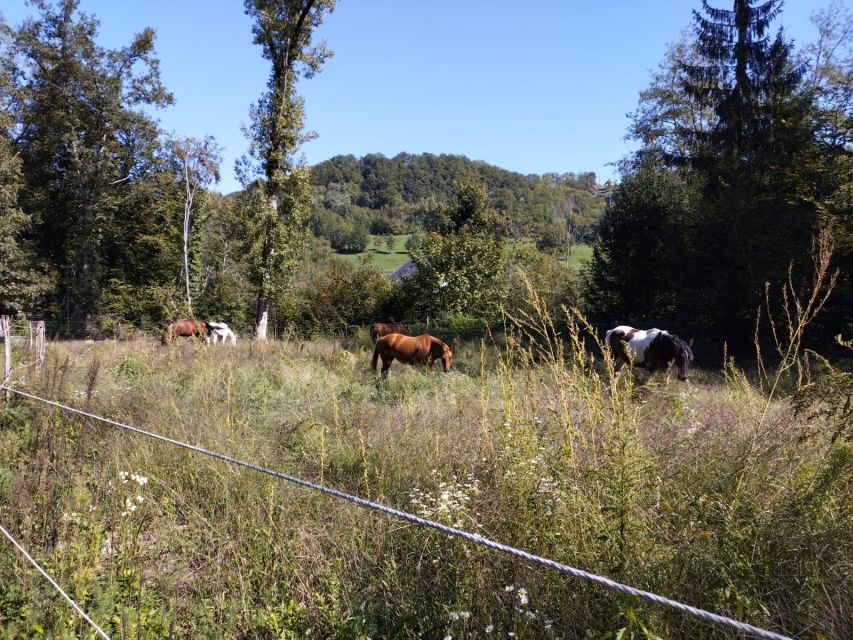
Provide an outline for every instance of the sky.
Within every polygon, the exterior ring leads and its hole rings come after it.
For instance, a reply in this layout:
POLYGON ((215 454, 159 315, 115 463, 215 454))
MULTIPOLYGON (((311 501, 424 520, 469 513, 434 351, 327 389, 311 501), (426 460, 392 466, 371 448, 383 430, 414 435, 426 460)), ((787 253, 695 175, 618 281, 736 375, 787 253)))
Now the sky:
MULTIPOLYGON (((306 127, 318 136, 303 146, 305 160, 312 165, 339 154, 382 153, 390 158, 399 153, 459 154, 525 174, 595 171, 599 182, 618 177, 615 164, 637 145, 624 139, 640 91, 647 87, 668 46, 692 25, 692 10, 700 6, 699 0, 343 0, 316 33, 335 54, 313 79, 300 79, 298 90, 305 100, 306 127)), ((223 148, 222 180, 216 188, 226 194, 240 188, 233 165, 249 146, 241 128, 249 121, 249 108, 264 92, 270 66, 252 40, 251 23, 240 0, 81 0, 80 9, 100 19, 99 44, 113 49, 125 45, 143 28, 154 27, 162 81, 173 94, 176 104, 154 113, 164 130, 183 137, 212 135, 223 148)), ((817 33, 808 17, 830 0, 788 0, 778 21, 799 46, 815 40, 817 33)), ((23 0, 2 0, 0 12, 13 27, 36 11, 23 0)), ((730 8, 731 0, 710 0, 713 7, 730 8)))

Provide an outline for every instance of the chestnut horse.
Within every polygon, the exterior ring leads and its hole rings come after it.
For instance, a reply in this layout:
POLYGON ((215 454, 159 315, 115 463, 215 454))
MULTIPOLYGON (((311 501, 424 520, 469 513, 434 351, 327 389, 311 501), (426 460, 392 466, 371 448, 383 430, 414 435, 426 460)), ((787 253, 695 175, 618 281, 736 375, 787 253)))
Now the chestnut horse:
POLYGON ((427 334, 416 336, 407 336, 397 333, 391 333, 378 339, 374 351, 372 362, 372 368, 376 372, 379 358, 383 359, 381 374, 386 375, 392 363, 396 359, 405 364, 425 364, 429 360, 429 369, 431 369, 436 359, 441 359, 445 373, 449 372, 452 362, 452 351, 444 342, 427 334))
POLYGON ((193 319, 178 319, 165 328, 161 336, 161 343, 165 345, 171 343, 178 337, 197 337, 204 340, 207 338, 207 327, 205 322, 193 319))
POLYGON ((406 335, 408 335, 408 331, 406 325, 403 323, 389 323, 375 322, 370 329, 370 334, 371 338, 374 342, 379 338, 392 333, 396 333, 406 335))

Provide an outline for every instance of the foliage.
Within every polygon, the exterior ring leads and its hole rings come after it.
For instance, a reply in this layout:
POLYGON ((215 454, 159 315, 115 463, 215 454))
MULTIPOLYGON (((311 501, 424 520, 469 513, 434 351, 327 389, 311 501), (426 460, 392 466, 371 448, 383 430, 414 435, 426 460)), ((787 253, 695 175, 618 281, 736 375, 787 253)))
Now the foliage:
POLYGON ((44 0, 33 3, 40 16, 26 21, 16 30, 3 23, 4 45, 13 52, 2 60, 14 66, 9 100, 26 189, 21 190, 20 205, 25 213, 32 216, 38 253, 58 272, 58 288, 52 299, 61 304, 63 316, 84 320, 90 319, 103 281, 110 279, 104 272, 103 240, 121 223, 118 204, 132 188, 132 183, 147 173, 155 159, 157 128, 141 108, 169 105, 171 97, 159 82, 158 63, 153 54, 154 31, 146 28, 125 48, 108 50, 96 45, 98 22, 91 16, 77 12, 78 0, 63 0, 55 8, 44 0))
MULTIPOLYGON (((263 55, 272 64, 266 92, 252 109, 251 156, 258 164, 255 170, 263 173, 264 181, 253 183, 262 188, 265 198, 263 205, 255 208, 254 225, 259 237, 259 251, 254 252, 253 281, 257 289, 257 338, 265 339, 271 300, 275 297, 281 298, 291 287, 295 271, 295 259, 300 250, 299 244, 313 194, 308 184, 308 173, 297 158, 298 147, 309 137, 302 131, 304 112, 303 103, 294 90, 299 75, 310 78, 318 72, 324 61, 331 55, 324 43, 312 44, 313 32, 334 8, 335 0, 245 0, 245 11, 253 21, 254 42, 262 47, 263 55)), ((244 185, 252 183, 247 160, 245 164, 244 185)))
POLYGON ((585 287, 589 309, 597 317, 604 318, 610 323, 627 323, 642 327, 651 322, 684 321, 679 315, 679 292, 691 284, 682 278, 688 267, 684 262, 692 252, 689 239, 683 236, 691 215, 693 195, 690 188, 676 172, 663 168, 648 154, 635 171, 624 177, 601 221, 599 237, 595 244, 585 287))
MULTIPOLYGON (((613 322, 675 323, 691 332, 701 330, 708 346, 727 343, 731 351, 741 354, 752 349, 752 328, 766 283, 785 283, 790 268, 801 275, 808 264, 812 239, 828 228, 834 233, 838 265, 849 263, 850 209, 850 155, 837 133, 829 135, 826 122, 838 122, 845 101, 821 95, 781 29, 771 38, 771 25, 782 3, 734 0, 732 10, 716 9, 705 3, 701 12, 694 12, 695 39, 674 45, 634 114, 631 134, 642 142, 642 149, 622 163, 624 181, 604 219, 587 282, 587 299, 597 320, 613 322)), ((849 326, 850 285, 843 277, 822 321, 828 335, 849 326)), ((843 65, 833 65, 821 81, 840 87, 843 65)), ((825 26, 827 43, 838 37, 834 27, 825 26)))
POLYGON ((416 317, 440 316, 463 312, 482 317, 494 317, 504 297, 503 273, 505 261, 499 229, 494 226, 495 214, 489 209, 485 187, 474 179, 466 178, 456 183, 456 201, 446 207, 445 217, 448 222, 445 234, 434 232, 426 234, 411 253, 417 271, 403 280, 403 297, 408 300, 416 317))
POLYGON ((297 302, 294 323, 298 328, 308 333, 331 333, 338 329, 345 329, 352 325, 368 325, 375 321, 390 292, 392 286, 386 275, 375 267, 350 263, 333 257, 324 267, 311 272, 304 281, 297 284, 296 291, 297 302))
POLYGON ((14 315, 26 311, 31 313, 43 307, 44 299, 52 284, 48 274, 35 267, 35 252, 32 243, 32 217, 24 213, 18 206, 18 193, 22 185, 19 159, 14 155, 12 143, 6 136, 8 117, 0 111, 0 313, 14 315))
MULTIPOLYGON (((333 212, 346 221, 365 220, 372 234, 403 233, 425 230, 446 233, 453 223, 447 219, 447 203, 456 199, 455 182, 465 176, 472 176, 485 186, 491 208, 495 210, 505 226, 511 226, 514 233, 537 236, 543 225, 558 224, 570 226, 577 241, 584 242, 593 238, 604 204, 595 194, 595 174, 550 174, 525 176, 461 156, 401 153, 391 159, 374 153, 357 159, 353 156, 337 156, 312 167, 311 180, 317 194, 313 215, 320 218, 324 212, 333 212)), ((318 226, 313 228, 315 234, 332 239, 327 233, 330 227, 318 226)))

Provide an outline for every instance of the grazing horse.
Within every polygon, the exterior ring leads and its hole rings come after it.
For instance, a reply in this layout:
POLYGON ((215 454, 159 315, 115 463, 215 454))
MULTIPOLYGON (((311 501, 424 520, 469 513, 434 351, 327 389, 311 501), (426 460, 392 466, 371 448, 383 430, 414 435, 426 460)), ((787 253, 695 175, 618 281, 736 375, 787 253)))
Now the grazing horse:
POLYGON ((163 331, 161 337, 161 341, 164 345, 169 344, 174 341, 176 337, 197 337, 201 339, 206 339, 207 335, 207 329, 206 324, 202 321, 191 319, 178 319, 166 327, 163 331))
POLYGON ((674 362, 677 367, 679 380, 686 381, 689 368, 694 360, 692 350, 693 340, 686 342, 677 336, 666 331, 657 329, 641 330, 622 325, 607 331, 605 338, 605 345, 610 350, 615 362, 615 369, 618 373, 624 364, 638 364, 652 372, 660 369, 668 371, 674 362))
POLYGON ((207 339, 208 345, 209 343, 217 344, 220 340, 224 343, 230 339, 232 344, 236 344, 238 337, 225 322, 216 322, 206 321, 207 339))
POLYGON ((403 323, 386 323, 378 322, 371 325, 370 332, 371 339, 375 342, 381 337, 394 333, 405 335, 408 335, 408 331, 406 325, 403 323))
POLYGON ((416 336, 407 336, 397 333, 392 333, 377 339, 372 359, 372 369, 376 372, 379 358, 383 359, 381 374, 386 375, 392 363, 396 359, 405 364, 425 364, 429 360, 430 371, 436 359, 441 359, 445 373, 449 372, 452 362, 452 351, 444 342, 427 334, 416 336))

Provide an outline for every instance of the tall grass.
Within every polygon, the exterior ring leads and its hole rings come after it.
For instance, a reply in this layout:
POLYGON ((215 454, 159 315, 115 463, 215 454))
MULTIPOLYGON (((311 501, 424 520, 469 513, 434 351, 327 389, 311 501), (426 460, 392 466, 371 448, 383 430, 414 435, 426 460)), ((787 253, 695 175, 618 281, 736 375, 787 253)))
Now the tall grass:
MULTIPOLYGON (((580 318, 572 317, 566 342, 534 306, 499 346, 486 342, 454 345, 454 372, 431 375, 395 364, 386 380, 371 373, 366 335, 350 340, 250 344, 218 349, 188 342, 169 349, 150 341, 53 344, 44 368, 27 370, 17 384, 43 396, 64 400, 125 422, 327 484, 763 627, 808 637, 853 638, 851 566, 853 555, 853 447, 843 439, 817 435, 803 440, 802 426, 787 401, 765 397, 733 364, 689 386, 655 377, 639 387, 630 375, 614 376, 611 364, 592 358, 580 318)), ((0 519, 113 637, 286 638, 482 638, 573 638, 734 637, 731 633, 603 589, 220 462, 16 399, 4 407, 0 429, 0 519)), ((0 555, 0 637, 86 637, 92 633, 25 563, 9 549, 0 555)))

